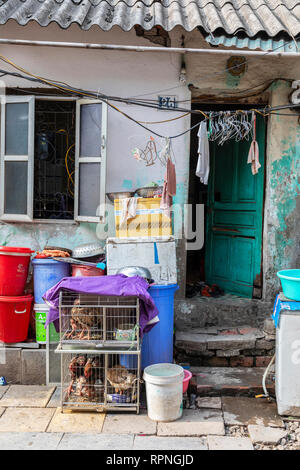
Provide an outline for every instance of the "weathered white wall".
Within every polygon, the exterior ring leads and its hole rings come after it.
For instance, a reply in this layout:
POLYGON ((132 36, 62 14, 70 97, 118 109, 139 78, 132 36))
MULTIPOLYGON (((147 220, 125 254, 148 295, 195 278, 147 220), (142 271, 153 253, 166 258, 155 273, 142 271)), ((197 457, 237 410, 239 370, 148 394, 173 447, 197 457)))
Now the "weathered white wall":
MULTIPOLYGON (((179 100, 190 100, 190 93, 187 86, 181 86, 179 80, 180 66, 180 56, 172 54, 132 53, 50 48, 1 46, 0 53, 19 65, 36 74, 66 82, 73 86, 102 92, 108 94, 126 97, 148 94, 145 98, 156 100, 160 90, 169 89, 162 94, 176 94, 179 100)), ((159 162, 149 168, 133 159, 131 150, 135 147, 144 148, 151 134, 112 109, 108 110, 107 165, 107 192, 135 189, 154 181, 162 183, 165 169, 159 162)), ((36 248, 42 248, 45 242, 53 244, 73 246, 96 238, 96 224, 55 224, 28 224, 2 225, 0 231, 0 244, 19 244, 36 248)), ((11 38, 102 43, 150 45, 148 41, 142 38, 137 38, 135 32, 124 33, 118 28, 105 34, 97 27, 85 32, 75 25, 65 31, 54 24, 44 29, 33 23, 25 27, 18 26, 14 21, 0 27, 1 37, 11 38)), ((187 200, 189 155, 189 134, 174 141, 173 148, 176 162, 177 178, 177 191, 176 202, 183 203, 187 200)), ((160 121, 175 117, 180 114, 114 103, 121 109, 141 121, 160 121)), ((176 135, 190 126, 190 118, 186 117, 169 123, 156 125, 149 124, 150 128, 165 136, 176 135)), ((11 87, 19 86, 23 88, 38 86, 29 82, 9 77, 4 77, 5 85, 11 87)), ((103 237, 115 227, 98 226, 97 235, 103 237)), ((14 70, 2 61, 0 68, 14 70)), ((157 147, 161 147, 163 140, 157 137, 157 147)))

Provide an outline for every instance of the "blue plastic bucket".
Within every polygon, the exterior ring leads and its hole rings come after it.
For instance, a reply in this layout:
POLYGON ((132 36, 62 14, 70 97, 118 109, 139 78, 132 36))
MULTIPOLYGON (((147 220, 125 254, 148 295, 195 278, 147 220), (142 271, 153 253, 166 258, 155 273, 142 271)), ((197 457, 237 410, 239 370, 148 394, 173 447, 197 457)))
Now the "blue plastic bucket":
POLYGON ((284 295, 289 299, 297 301, 300 301, 300 269, 290 269, 286 270, 278 271, 277 275, 280 279, 284 295))
POLYGON ((148 291, 152 297, 159 312, 159 322, 148 333, 144 334, 142 342, 142 369, 151 365, 161 363, 173 363, 173 342, 174 320, 174 296, 179 287, 176 283, 170 285, 155 285, 150 287, 148 291))
POLYGON ((70 268, 68 263, 61 262, 48 258, 43 258, 39 259, 33 259, 32 261, 34 273, 34 299, 36 304, 44 304, 43 296, 47 290, 51 288, 61 280, 65 277, 69 277, 70 268))

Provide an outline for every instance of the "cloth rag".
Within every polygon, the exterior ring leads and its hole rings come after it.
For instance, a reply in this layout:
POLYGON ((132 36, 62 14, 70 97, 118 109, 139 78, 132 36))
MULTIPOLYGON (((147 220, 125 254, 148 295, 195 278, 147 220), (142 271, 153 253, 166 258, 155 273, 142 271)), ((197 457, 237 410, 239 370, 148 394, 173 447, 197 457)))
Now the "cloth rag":
POLYGON ((131 198, 126 198, 122 199, 121 226, 122 226, 126 223, 128 219, 131 219, 136 217, 137 207, 137 200, 138 198, 133 197, 131 198))
POLYGON ((209 144, 207 130, 207 125, 205 121, 202 121, 200 124, 197 136, 198 136, 198 158, 196 170, 196 174, 200 179, 201 183, 207 185, 209 177, 210 169, 210 159, 209 144))

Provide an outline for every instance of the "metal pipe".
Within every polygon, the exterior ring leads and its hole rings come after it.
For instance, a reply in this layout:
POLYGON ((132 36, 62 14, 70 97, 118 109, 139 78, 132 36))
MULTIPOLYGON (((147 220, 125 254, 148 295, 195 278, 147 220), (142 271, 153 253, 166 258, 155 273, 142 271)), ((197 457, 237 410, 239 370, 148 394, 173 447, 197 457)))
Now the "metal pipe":
POLYGON ((118 45, 90 43, 65 42, 45 41, 39 41, 15 39, 6 39, 0 38, 0 45, 10 45, 33 46, 67 48, 86 49, 133 52, 176 53, 182 54, 191 53, 217 55, 238 55, 254 57, 264 56, 268 56, 282 58, 287 58, 300 57, 300 52, 287 52, 265 51, 258 51, 223 49, 216 49, 212 48, 208 49, 165 47, 139 46, 118 45))

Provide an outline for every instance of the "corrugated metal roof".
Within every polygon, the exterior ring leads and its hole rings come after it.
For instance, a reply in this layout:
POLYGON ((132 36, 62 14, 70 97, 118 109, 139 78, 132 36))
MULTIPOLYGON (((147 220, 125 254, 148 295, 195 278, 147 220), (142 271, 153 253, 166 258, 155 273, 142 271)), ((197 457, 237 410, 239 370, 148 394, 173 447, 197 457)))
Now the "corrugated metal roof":
POLYGON ((4 24, 10 19, 14 19, 21 25, 25 25, 31 21, 36 21, 42 26, 46 26, 53 22, 65 29, 74 23, 78 24, 84 31, 97 24, 102 30, 108 30, 117 25, 125 31, 129 30, 135 25, 140 25, 147 31, 160 24, 167 32, 179 25, 189 32, 199 26, 209 33, 219 29, 229 35, 233 35, 238 31, 244 31, 247 36, 252 37, 261 32, 265 32, 270 38, 284 32, 290 36, 300 34, 300 2, 296 0, 217 0, 211 1, 205 0, 75 0, 0 0, 0 24, 4 24))
POLYGON ((230 48, 235 47, 239 49, 247 48, 251 50, 260 49, 265 51, 288 52, 300 52, 300 40, 289 40, 283 39, 263 38, 259 37, 253 38, 243 37, 243 38, 235 36, 230 37, 223 35, 218 36, 216 35, 210 35, 205 38, 208 43, 214 46, 218 46, 222 45, 230 48))

